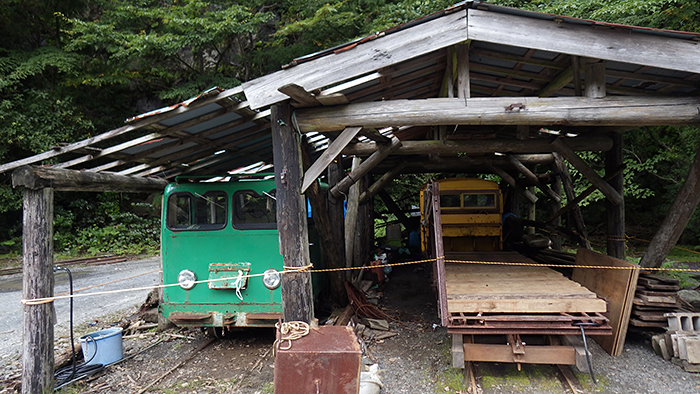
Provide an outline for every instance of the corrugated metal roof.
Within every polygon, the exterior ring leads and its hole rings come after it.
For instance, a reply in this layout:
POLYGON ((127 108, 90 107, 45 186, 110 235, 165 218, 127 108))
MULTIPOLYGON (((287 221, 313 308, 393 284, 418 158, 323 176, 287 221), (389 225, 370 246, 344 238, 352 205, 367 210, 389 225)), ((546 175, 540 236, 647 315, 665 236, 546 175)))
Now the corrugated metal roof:
MULTIPOLYGON (((55 167, 94 171, 106 171, 135 176, 155 176, 171 179, 178 175, 217 174, 224 175, 228 172, 269 170, 272 157, 269 110, 255 111, 245 100, 243 87, 226 90, 214 87, 189 100, 130 118, 123 127, 22 160, 0 165, 0 172, 8 171, 21 165, 50 163, 55 167)), ((571 67, 573 56, 554 51, 514 46, 482 41, 470 41, 469 46, 469 72, 472 97, 515 96, 538 96, 571 67)), ((321 94, 342 94, 352 103, 398 99, 420 99, 444 96, 447 68, 455 58, 452 45, 413 55, 410 59, 371 71, 348 80, 339 74, 338 81, 322 88, 321 94)), ((291 69, 300 64, 313 65, 315 61, 334 54, 360 54, 369 42, 391 39, 395 33, 412 29, 420 29, 422 25, 455 13, 475 9, 527 18, 593 27, 602 26, 671 39, 698 40, 699 34, 621 25, 495 6, 478 1, 467 1, 405 24, 322 51, 295 59, 286 68, 291 69)), ((606 64, 606 89, 610 95, 698 95, 700 91, 700 73, 696 73, 609 60, 606 64)), ((434 138, 429 129, 407 125, 397 125, 381 132, 387 135, 395 135, 404 140, 434 138)), ((495 128, 487 132, 459 126, 454 128, 449 138, 470 138, 470 132, 482 139, 485 134, 513 137, 514 129, 507 127, 495 128)), ((333 133, 319 134, 307 135, 314 150, 326 149, 333 133)), ((571 81, 549 93, 553 96, 571 96, 575 94, 575 84, 571 81)), ((317 63, 322 68, 325 60, 317 63)))

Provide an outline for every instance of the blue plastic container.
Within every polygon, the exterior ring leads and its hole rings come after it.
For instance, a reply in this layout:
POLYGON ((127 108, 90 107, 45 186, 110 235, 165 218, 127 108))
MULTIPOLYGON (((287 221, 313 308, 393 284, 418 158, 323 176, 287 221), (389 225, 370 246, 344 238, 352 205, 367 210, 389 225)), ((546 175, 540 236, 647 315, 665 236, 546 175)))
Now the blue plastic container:
POLYGON ((120 360, 123 358, 122 336, 122 327, 117 327, 98 331, 85 335, 79 338, 86 365, 100 364, 105 365, 111 364, 120 360))

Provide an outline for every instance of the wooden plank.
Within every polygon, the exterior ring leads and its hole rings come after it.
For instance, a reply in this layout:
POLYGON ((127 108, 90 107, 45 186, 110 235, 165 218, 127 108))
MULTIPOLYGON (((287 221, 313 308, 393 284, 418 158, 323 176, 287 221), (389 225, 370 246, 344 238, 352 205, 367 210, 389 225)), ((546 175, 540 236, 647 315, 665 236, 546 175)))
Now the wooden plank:
POLYGON ((321 106, 321 103, 316 99, 314 95, 307 91, 301 86, 295 83, 292 83, 279 87, 278 90, 291 98, 295 101, 291 104, 297 108, 303 108, 310 107, 321 106))
MULTIPOLYGON (((53 296, 54 278, 52 269, 53 261, 53 190, 49 188, 35 190, 25 188, 23 207, 23 278, 22 297, 26 300, 53 296)), ((35 305, 23 305, 22 361, 22 393, 28 394, 53 392, 54 374, 54 303, 43 303, 35 305)))
POLYGON ((563 138, 557 138, 551 143, 558 153, 559 153, 564 157, 595 186, 606 196, 609 201, 616 205, 623 203, 623 197, 607 182, 603 179, 591 168, 570 148, 563 138))
POLYGON ((510 345, 484 344, 464 343, 464 356, 466 361, 498 362, 536 364, 575 365, 575 349, 571 346, 523 346, 525 350, 523 354, 516 358, 510 345))
POLYGON ((616 28, 601 26, 588 26, 554 20, 550 21, 510 14, 491 12, 475 9, 468 9, 468 39, 526 48, 531 48, 574 55, 670 69, 696 73, 700 72, 700 64, 697 60, 700 56, 700 47, 693 39, 679 39, 647 34, 636 33, 624 28, 616 28))
POLYGON ((446 292, 445 265, 445 254, 443 240, 440 207, 439 182, 433 181, 431 189, 431 201, 434 249, 436 261, 435 262, 435 269, 437 282, 438 296, 438 303, 441 321, 442 326, 447 326, 449 322, 450 310, 446 292))
POLYGON ((331 106, 349 104, 350 101, 348 99, 344 94, 340 93, 331 93, 323 94, 323 93, 315 96, 316 100, 325 106, 331 106))
MULTIPOLYGON (((516 252, 504 251, 498 251, 494 252, 446 252, 446 258, 451 259, 458 259, 468 261, 497 262, 521 262, 534 264, 534 261, 516 252)), ((483 269, 490 270, 488 269, 500 270, 494 266, 484 265, 478 265, 478 269, 483 269)), ((450 264, 451 269, 455 269, 460 266, 456 264, 450 264)), ((470 270, 475 268, 469 268, 470 270)))
POLYGON ((328 166, 352 140, 360 131, 363 127, 348 127, 336 138, 305 173, 301 189, 301 193, 304 193, 311 184, 311 183, 315 181, 328 166))
MULTIPOLYGON (((593 291, 600 297, 607 299, 609 303, 609 311, 608 316, 613 332, 613 336, 596 338, 597 342, 611 355, 621 355, 623 350, 625 337, 630 316, 639 271, 635 269, 597 269, 573 268, 572 279, 593 291)), ((577 252, 576 265, 599 266, 609 266, 631 268, 636 266, 627 262, 581 248, 577 252)))
POLYGON ((322 57, 318 60, 306 62, 247 82, 242 85, 247 99, 254 110, 286 99, 285 95, 276 90, 280 87, 294 82, 310 90, 317 89, 336 84, 385 67, 391 66, 433 51, 464 41, 467 37, 466 11, 460 10, 453 13, 418 25, 412 28, 401 30, 381 38, 365 42, 353 50, 342 51, 322 57))
POLYGON ((370 128, 405 126, 466 125, 531 125, 535 126, 565 124, 569 126, 619 126, 690 125, 700 123, 696 109, 700 102, 700 97, 661 97, 611 96, 603 98, 573 97, 483 97, 462 99, 456 98, 438 98, 354 103, 342 106, 301 109, 297 111, 297 123, 301 132, 316 131, 321 132, 341 130, 348 126, 359 125, 370 128))
POLYGON ((583 312, 590 313, 597 312, 602 313, 606 311, 606 305, 604 300, 598 299, 580 299, 539 298, 535 299, 476 300, 447 300, 448 310, 452 313, 462 312, 469 313, 487 312, 492 313, 551 313, 574 312, 583 312))

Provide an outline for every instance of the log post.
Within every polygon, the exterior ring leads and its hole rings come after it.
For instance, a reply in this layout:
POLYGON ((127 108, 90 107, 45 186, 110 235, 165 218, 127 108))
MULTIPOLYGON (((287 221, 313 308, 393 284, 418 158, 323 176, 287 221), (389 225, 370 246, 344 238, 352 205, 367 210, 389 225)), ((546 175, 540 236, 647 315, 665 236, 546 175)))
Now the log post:
MULTIPOLYGON (((291 110, 289 102, 272 106, 271 118, 277 204, 277 216, 280 246, 280 252, 283 256, 284 266, 293 269, 297 267, 307 267, 310 263, 306 207, 305 198, 300 192, 302 180, 302 162, 299 137, 298 133, 292 129, 291 110)), ((281 287, 283 314, 284 321, 299 321, 310 322, 313 317, 313 304, 310 272, 289 273, 282 275, 281 287)))
MULTIPOLYGON (((54 276, 52 271, 53 257, 53 189, 49 188, 31 189, 25 187, 23 209, 23 299, 33 299, 53 296, 54 276)), ((48 393, 53 392, 54 374, 54 329, 53 302, 34 305, 23 305, 23 353, 22 394, 48 393)))
MULTIPOLYGON (((335 238, 334 227, 329 208, 328 191, 323 191, 317 178, 310 183, 305 193, 309 200, 311 206, 313 221, 318 234, 321 245, 324 267, 329 268, 341 268, 345 266, 343 245, 344 243, 335 238)), ((330 292, 333 304, 339 306, 343 306, 347 305, 347 293, 344 284, 344 277, 343 273, 338 271, 328 273, 330 288, 330 292)), ((303 145, 302 154, 305 169, 311 166, 311 156, 309 144, 306 141, 303 145)))
MULTIPOLYGON (((347 196, 347 208, 344 221, 345 235, 345 251, 346 267, 351 267, 355 265, 354 258, 355 243, 356 241, 357 220, 359 209, 359 205, 360 187, 361 183, 359 180, 351 186, 347 196)), ((352 161, 352 167, 351 172, 356 170, 361 164, 361 159, 355 156, 352 161)), ((346 278, 351 281, 351 275, 349 270, 346 278)))
POLYGON ((681 234, 687 225, 700 200, 700 148, 699 146, 685 182, 680 190, 661 225, 652 239, 646 252, 640 261, 640 266, 645 267, 660 267, 665 257, 678 240, 681 234))
MULTIPOLYGON (((561 235, 555 234, 550 236, 552 243, 552 248, 556 250, 561 250, 562 244, 562 240, 561 235)), ((552 190, 559 195, 561 194, 561 177, 554 175, 554 181, 551 186, 552 190)), ((549 207, 552 214, 558 212, 561 208, 561 201, 551 200, 550 201, 549 207)), ((561 217, 559 216, 552 220, 551 224, 557 228, 561 226, 561 217)))
MULTIPOLYGON (((623 173, 620 173, 607 182, 623 197, 622 203, 615 205, 606 199, 607 225, 607 239, 606 246, 607 254, 618 259, 624 260, 626 251, 625 248, 625 215, 623 185, 623 173)), ((610 174, 618 170, 623 164, 623 135, 620 133, 612 133, 611 137, 614 143, 613 147, 610 151, 606 152, 605 161, 605 168, 606 174, 610 174)))

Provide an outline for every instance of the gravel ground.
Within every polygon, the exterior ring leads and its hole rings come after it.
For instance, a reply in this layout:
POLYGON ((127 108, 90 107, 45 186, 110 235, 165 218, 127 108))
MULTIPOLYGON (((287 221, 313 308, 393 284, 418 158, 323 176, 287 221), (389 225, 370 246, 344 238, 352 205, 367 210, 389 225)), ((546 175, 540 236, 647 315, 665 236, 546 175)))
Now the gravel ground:
MULTIPOLYGON (((270 352, 274 336, 271 329, 257 329, 234 332, 198 351, 208 340, 200 330, 172 328, 162 333, 148 332, 124 339, 125 356, 147 349, 134 357, 109 367, 101 374, 69 388, 71 393, 136 393, 150 386, 147 393, 223 393, 264 394, 273 392, 274 358, 270 352)), ((366 364, 378 363, 383 388, 381 393, 464 393, 468 391, 462 371, 451 368, 451 338, 438 323, 434 294, 425 278, 430 278, 428 267, 423 266, 396 267, 389 282, 382 290, 380 306, 388 313, 398 318, 390 323, 391 330, 399 335, 387 339, 366 341, 364 359, 366 364)), ((653 354, 648 335, 629 334, 623 356, 611 357, 589 338, 595 375, 600 383, 595 387, 586 373, 575 372, 583 393, 664 393, 700 393, 700 375, 689 373, 653 354)), ((501 394, 518 393, 551 394, 570 393, 558 369, 549 365, 533 366, 525 364, 520 372, 511 364, 475 363, 477 392, 484 394, 501 394)), ((0 367, 0 379, 16 376, 19 358, 0 367)), ((8 381, 0 382, 0 394, 11 393, 8 381)), ((64 339, 57 342, 59 351, 68 345, 64 339)))

